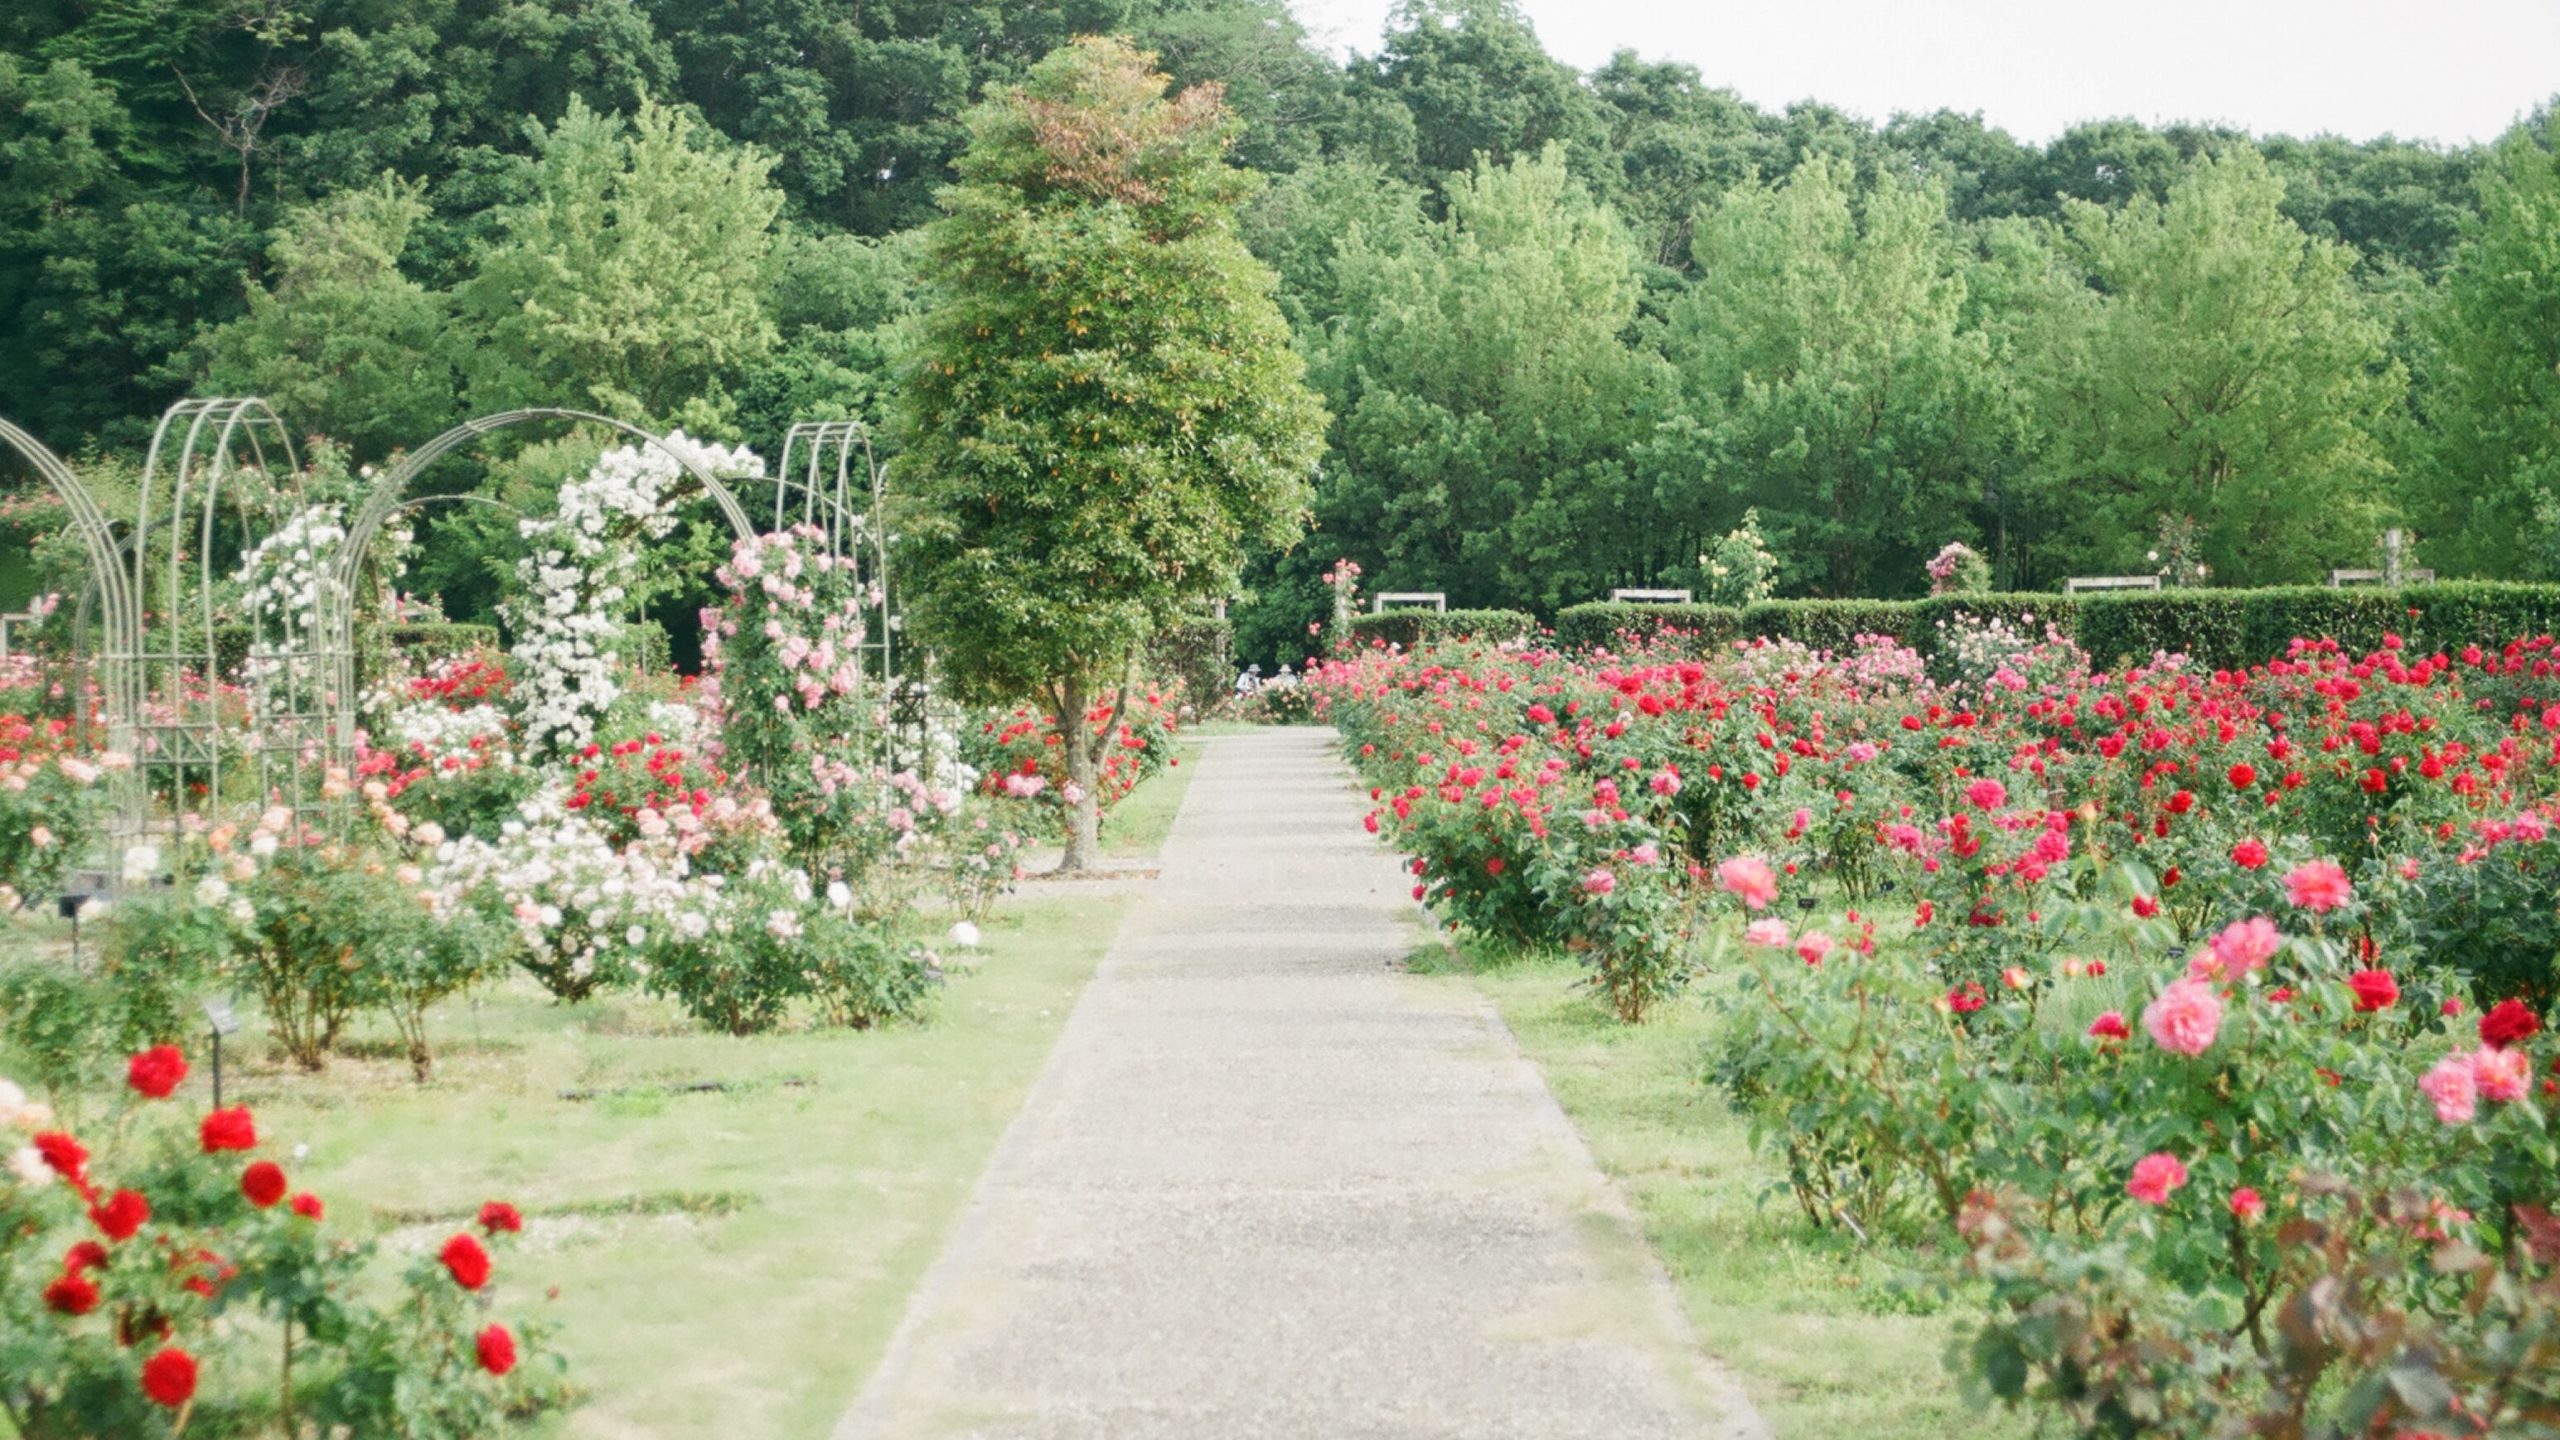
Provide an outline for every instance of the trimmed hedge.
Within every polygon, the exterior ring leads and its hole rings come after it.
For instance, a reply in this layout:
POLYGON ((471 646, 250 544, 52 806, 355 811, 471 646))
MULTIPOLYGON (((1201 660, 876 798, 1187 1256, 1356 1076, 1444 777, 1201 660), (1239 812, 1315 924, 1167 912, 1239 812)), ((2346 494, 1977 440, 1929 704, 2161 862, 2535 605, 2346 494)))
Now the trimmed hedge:
POLYGON ((1649 642, 1669 633, 1693 636, 1703 645, 1719 647, 1741 636, 1742 610, 1709 604, 1657 604, 1614 602, 1595 602, 1568 607, 1557 614, 1553 630, 1559 649, 1586 650, 1620 647, 1628 638, 1649 642))
POLYGON ((1559 614, 1554 630, 1559 647, 1573 649, 1616 647, 1628 636, 1649 640, 1673 632, 1693 637, 1698 650, 1719 649, 1745 636, 1793 640, 1818 649, 1840 651, 1853 647, 1858 634, 1887 635, 1929 656, 1937 652, 1938 626, 1962 616, 2003 619, 2021 628, 2059 622, 2068 632, 2075 601, 2059 595, 2028 592, 1935 597, 1910 601, 1852 600, 1786 600, 1765 602, 1739 610, 1719 606, 1597 603, 1571 607, 1559 614))
POLYGON ((1445 611, 1405 609, 1353 616, 1349 623, 1349 634, 1354 643, 1364 645, 1378 641, 1411 649, 1428 640, 1477 638, 1498 641, 1523 640, 1538 629, 1536 617, 1520 611, 1497 609, 1462 609, 1445 611))
POLYGON ((2039 593, 1981 594, 1904 601, 1798 600, 1766 602, 1741 611, 1701 605, 1586 604, 1560 613, 1554 630, 1559 647, 1584 650, 1617 646, 1626 635, 1649 638, 1675 631, 1695 636, 1698 649, 1717 649, 1742 636, 1790 639, 1822 650, 1846 650, 1860 633, 1888 635, 1932 658, 1938 651, 1939 626, 1960 617, 1999 618, 2024 631, 2055 623, 2102 665, 2146 659, 2158 651, 2182 652, 2201 663, 2222 667, 2258 664, 2282 655, 2295 637, 2332 638, 2353 649, 2371 648, 2393 633, 2424 652, 2560 631, 2560 585, 2465 581, 2405 587, 2202 589, 2064 595, 2039 593))
MULTIPOLYGON (((355 638, 359 653, 380 647, 395 650, 421 650, 438 657, 472 650, 499 648, 499 632, 491 625, 456 622, 415 622, 362 627, 355 638)), ((252 637, 250 627, 244 624, 217 625, 211 634, 218 673, 236 676, 245 660, 252 637)), ((664 652, 663 632, 659 632, 658 646, 664 652)))
POLYGON ((2456 650, 2472 642, 2487 645, 2560 630, 2560 585, 2465 581, 2389 588, 2276 587, 2240 590, 2182 590, 2087 597, 2081 602, 2075 638, 2099 664, 2146 659, 2158 651, 2181 651, 2200 662, 2220 667, 2254 665, 2281 656, 2295 637, 2332 638, 2352 649, 2368 649, 2395 633, 2417 651, 2456 650))

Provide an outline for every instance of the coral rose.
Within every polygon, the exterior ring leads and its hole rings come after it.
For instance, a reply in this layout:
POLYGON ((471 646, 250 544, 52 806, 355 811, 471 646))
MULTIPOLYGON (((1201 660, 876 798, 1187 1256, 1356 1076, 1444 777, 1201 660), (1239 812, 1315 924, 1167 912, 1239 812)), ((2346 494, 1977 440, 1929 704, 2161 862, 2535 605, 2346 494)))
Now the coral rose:
POLYGON ((2178 1158, 2165 1152, 2154 1152, 2135 1163, 2126 1187, 2128 1194, 2142 1203, 2157 1206, 2166 1204, 2171 1193, 2185 1184, 2188 1177, 2186 1169, 2178 1158))
POLYGON ((1774 903, 1778 892, 1777 877, 1767 862, 1755 856, 1744 855, 1727 859, 1717 866, 1716 875, 1719 887, 1737 896, 1749 909, 1763 909, 1774 903))

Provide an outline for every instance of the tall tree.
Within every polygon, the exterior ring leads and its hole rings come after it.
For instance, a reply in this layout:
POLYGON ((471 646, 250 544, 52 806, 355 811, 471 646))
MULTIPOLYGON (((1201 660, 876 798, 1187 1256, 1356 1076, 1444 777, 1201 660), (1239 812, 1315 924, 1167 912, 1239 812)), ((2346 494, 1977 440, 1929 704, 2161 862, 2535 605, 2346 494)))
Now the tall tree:
POLYGON ((342 440, 368 459, 423 441, 457 418, 458 388, 446 326, 450 301, 401 272, 400 262, 414 228, 427 212, 422 186, 385 177, 382 181, 291 212, 273 240, 274 279, 251 288, 247 315, 204 333, 188 355, 209 393, 263 396, 297 429, 342 440))
POLYGON ((903 485, 914 500, 904 572, 916 632, 947 661, 950 681, 981 697, 1037 695, 1059 718, 1076 793, 1065 867, 1088 867, 1097 852, 1099 746, 1087 711, 1116 712, 1140 646, 1184 609, 1233 592, 1248 544, 1283 544, 1303 523, 1308 480, 1320 452, 1324 417, 1273 297, 1273 276, 1238 239, 1235 213, 1259 182, 1225 161, 1237 129, 1213 85, 1166 95, 1168 79, 1125 41, 1094 38, 1063 47, 970 116, 971 141, 931 236, 930 272, 940 286, 902 407, 903 485))
POLYGON ((776 336, 765 306, 765 266, 782 197, 767 179, 771 161, 707 133, 675 109, 646 103, 632 119, 597 114, 574 99, 557 126, 534 131, 538 168, 532 196, 500 212, 500 237, 456 295, 463 316, 476 335, 465 362, 473 405, 485 409, 574 399, 624 417, 716 429, 729 411, 726 380, 770 351, 776 336))
POLYGON ((2147 551, 2162 515, 2190 514, 2201 524, 2208 562, 2223 579, 2255 584, 2309 582, 2326 566, 2371 555, 2385 513, 2386 464, 2375 434, 2383 414, 2400 400, 2405 376, 2385 355, 2385 333, 2354 284, 2352 251, 2308 236, 2282 214, 2283 187, 2254 147, 2234 146, 2191 164, 2158 202, 2139 194, 2117 209, 2069 201, 2059 244, 2093 289, 2077 301, 2010 318, 2041 333, 2018 350, 2017 382, 2034 400, 2048 480, 2071 487, 2087 558, 2122 569, 2147 551))
POLYGON ((1666 350, 1682 370, 1727 517, 1756 505, 1782 560, 1781 582, 1831 595, 1872 594, 1916 585, 1922 560, 1948 539, 1971 539, 1983 473, 1998 463, 2009 439, 1984 337, 1958 327, 1965 293, 1943 189, 1893 178, 1858 194, 1845 161, 1817 156, 1776 186, 1754 182, 1730 192, 1700 219, 1695 245, 1699 280, 1671 316, 1666 350))
POLYGON ((1599 137, 1598 113, 1578 73, 1548 54, 1514 0, 1399 0, 1379 55, 1353 58, 1349 71, 1351 95, 1393 98, 1413 116, 1417 180, 1430 185, 1471 170, 1480 155, 1498 163, 1535 156, 1549 144, 1590 146, 1599 137))
POLYGON ((1639 257, 1620 224, 1567 174, 1559 148, 1480 169, 1449 186, 1446 217, 1420 242, 1384 249, 1359 230, 1343 237, 1335 262, 1342 315, 1319 349, 1315 372, 1339 416, 1318 510, 1320 520, 1382 584, 1448 591, 1453 603, 1546 609, 1647 580, 1694 557, 1695 491, 1655 488, 1643 444, 1673 406, 1672 374, 1659 356, 1629 341, 1639 301, 1639 257))
POLYGON ((2457 250, 2429 322, 2424 369, 2431 386, 2421 401, 2433 435, 2421 443, 2426 472, 2416 494, 2430 555, 2457 570, 2541 578, 2560 577, 2560 112, 2547 111, 2500 142, 2480 177, 2481 215, 2457 250))

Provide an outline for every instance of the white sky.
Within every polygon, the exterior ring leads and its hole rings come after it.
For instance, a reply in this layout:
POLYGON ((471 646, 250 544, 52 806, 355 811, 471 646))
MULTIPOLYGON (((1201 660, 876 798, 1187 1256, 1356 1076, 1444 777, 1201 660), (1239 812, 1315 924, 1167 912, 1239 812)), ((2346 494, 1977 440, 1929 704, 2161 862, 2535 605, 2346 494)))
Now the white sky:
MULTIPOLYGON (((2151 0, 2142 4, 2054 0, 1520 0, 1550 54, 1587 71, 1621 48, 1697 66, 1704 80, 1771 110, 1811 97, 1882 123, 1895 111, 1973 110, 2025 142, 2042 143, 2079 120, 2126 115, 2148 122, 2184 120, 2232 123, 2255 133, 2338 134, 2360 141, 2386 133, 2449 143, 2488 140, 2560 89, 2560 0, 2151 0)), ((1302 23, 1333 50, 1375 53, 1391 0, 1291 0, 1302 23)))

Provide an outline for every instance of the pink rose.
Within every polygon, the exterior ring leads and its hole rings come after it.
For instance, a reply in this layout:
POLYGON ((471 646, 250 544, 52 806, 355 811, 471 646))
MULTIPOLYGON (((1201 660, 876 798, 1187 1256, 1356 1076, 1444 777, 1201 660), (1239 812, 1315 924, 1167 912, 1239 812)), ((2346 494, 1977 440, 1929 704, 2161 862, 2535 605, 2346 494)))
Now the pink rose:
POLYGON ((1720 887, 1740 898, 1747 907, 1754 910, 1766 908, 1776 900, 1778 889, 1776 877, 1768 863, 1755 856, 1744 855, 1728 859, 1717 866, 1716 875, 1720 887))
POLYGON ((2315 860, 2296 867, 2283 878, 2290 901, 2297 908, 2323 913, 2342 906, 2350 897, 2351 885, 2343 869, 2335 861, 2315 860))
POLYGON ((2282 936, 2266 917, 2251 917, 2233 923, 2211 939, 2207 953, 2196 956, 2190 963, 2190 976, 2196 978, 2215 978, 2235 981, 2263 968, 2282 946, 2282 936))
POLYGON ((1987 812, 1997 809, 2006 803, 2008 796, 2004 785, 1996 780, 1985 778, 1976 781, 1968 787, 1965 793, 1967 800, 1977 808, 1987 812))
POLYGON ((2472 1057, 2456 1053, 2445 1058, 2420 1079, 2418 1088, 2432 1100, 2439 1122, 2448 1125, 2466 1124, 2476 1115, 2477 1085, 2472 1057))
POLYGON ((2192 978, 2174 982, 2142 1012, 2144 1029, 2161 1048, 2188 1056, 2200 1055, 2215 1042, 2223 1014, 2223 1004, 2208 983, 2192 978))
POLYGON ((2166 1204, 2171 1193, 2185 1184, 2188 1177, 2186 1169, 2178 1158, 2165 1152, 2155 1152, 2136 1162, 2126 1187, 2128 1194, 2142 1203, 2157 1206, 2166 1204))
POLYGON ((2522 1049, 2501 1049, 2484 1046, 2469 1057, 2474 1086, 2479 1095, 2494 1102, 2509 1103, 2522 1100, 2529 1091, 2531 1080, 2531 1063, 2522 1049))
POLYGON ((1773 917, 1752 921, 1744 931, 1745 943, 1775 948, 1787 948, 1791 943, 1791 931, 1786 921, 1773 917))
POLYGON ((1582 878, 1582 889, 1588 894, 1595 896, 1603 896, 1612 893, 1616 885, 1614 874, 1605 868, 1592 870, 1582 878))
POLYGON ((1836 942, 1824 932, 1806 932, 1797 942, 1796 950, 1801 959, 1810 966, 1818 966, 1835 947, 1836 942))

